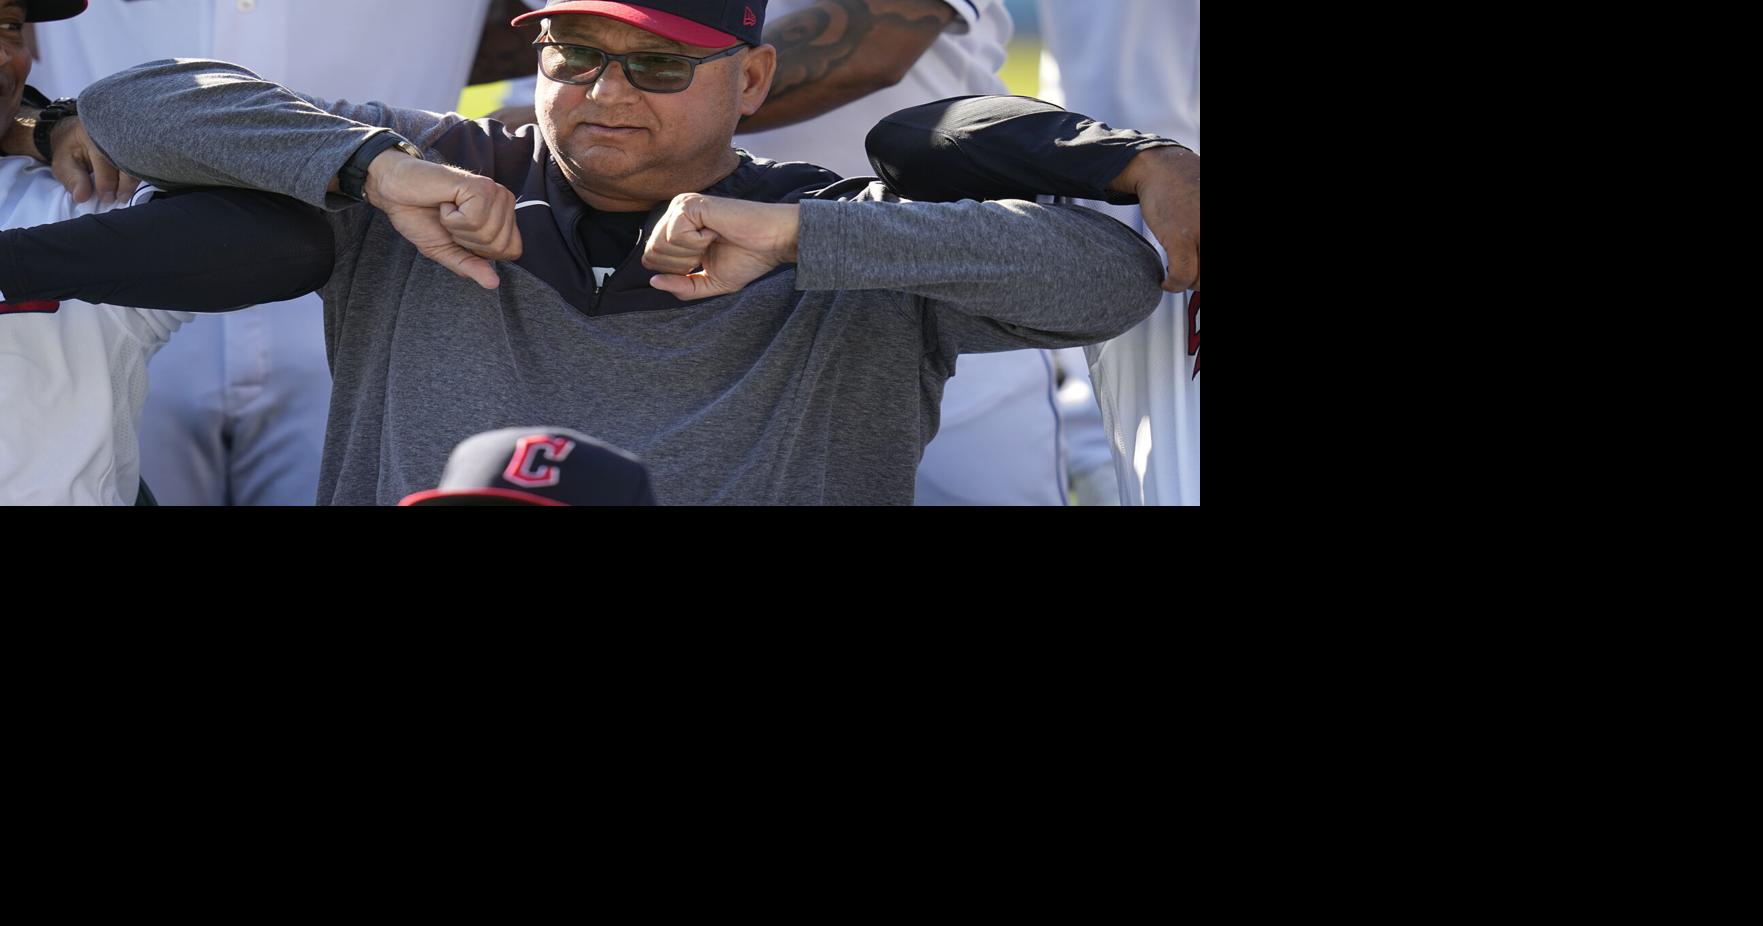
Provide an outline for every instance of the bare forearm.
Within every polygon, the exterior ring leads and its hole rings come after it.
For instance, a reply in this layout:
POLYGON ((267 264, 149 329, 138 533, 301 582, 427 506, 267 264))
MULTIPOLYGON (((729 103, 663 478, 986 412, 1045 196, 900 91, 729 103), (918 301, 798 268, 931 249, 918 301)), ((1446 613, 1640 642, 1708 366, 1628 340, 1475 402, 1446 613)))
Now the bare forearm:
POLYGON ((899 82, 954 17, 945 0, 819 0, 815 5, 767 25, 764 38, 778 49, 779 62, 768 99, 759 112, 742 120, 739 131, 754 133, 811 119, 899 82))

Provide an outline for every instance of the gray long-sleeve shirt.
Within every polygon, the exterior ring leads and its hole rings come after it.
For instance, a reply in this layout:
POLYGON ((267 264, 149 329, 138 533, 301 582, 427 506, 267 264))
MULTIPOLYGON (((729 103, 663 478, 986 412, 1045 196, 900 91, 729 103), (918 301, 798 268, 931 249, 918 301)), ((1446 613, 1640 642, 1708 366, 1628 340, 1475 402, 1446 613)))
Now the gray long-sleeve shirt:
POLYGON ((802 203, 799 260, 728 296, 683 303, 648 286, 640 251, 666 203, 652 212, 636 247, 602 290, 596 284, 580 233, 589 211, 567 184, 532 126, 513 134, 499 124, 366 104, 307 100, 227 63, 182 61, 146 65, 94 84, 81 98, 82 117, 96 142, 125 170, 163 185, 223 185, 264 189, 330 208, 337 262, 324 294, 327 344, 335 381, 320 485, 321 504, 387 504, 436 484, 451 447, 473 433, 539 421, 570 426, 640 455, 651 468, 656 495, 663 504, 911 504, 918 456, 935 431, 942 391, 962 352, 1084 345, 1113 337, 1148 315, 1160 298, 1161 269, 1154 251, 1126 227, 1086 209, 1015 202, 902 203, 879 183, 843 182, 817 167, 750 159, 703 193, 757 201, 802 203), (498 264, 502 287, 487 291, 420 256, 375 208, 347 205, 323 190, 352 152, 381 125, 397 131, 437 158, 494 178, 534 205, 517 210, 525 251, 519 262, 498 264))

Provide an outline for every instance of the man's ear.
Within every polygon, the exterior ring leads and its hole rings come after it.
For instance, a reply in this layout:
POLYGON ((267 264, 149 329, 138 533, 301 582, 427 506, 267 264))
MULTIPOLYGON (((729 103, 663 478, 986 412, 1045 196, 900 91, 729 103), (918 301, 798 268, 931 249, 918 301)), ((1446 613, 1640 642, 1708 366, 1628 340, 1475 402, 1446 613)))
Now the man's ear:
POLYGON ((777 52, 774 46, 768 44, 755 47, 742 57, 740 111, 743 116, 751 116, 759 110, 768 96, 777 66, 777 52))

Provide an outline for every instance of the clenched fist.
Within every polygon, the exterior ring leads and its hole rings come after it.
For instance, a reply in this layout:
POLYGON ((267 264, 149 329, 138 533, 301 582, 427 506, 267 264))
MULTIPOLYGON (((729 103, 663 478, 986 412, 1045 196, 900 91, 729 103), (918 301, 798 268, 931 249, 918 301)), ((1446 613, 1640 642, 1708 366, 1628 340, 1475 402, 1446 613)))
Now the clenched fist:
POLYGON ((515 217, 515 195, 493 180, 451 167, 421 160, 390 149, 371 162, 363 192, 368 202, 385 213, 397 230, 425 256, 491 290, 500 284, 491 260, 518 260, 523 249, 515 217))
POLYGON ((661 273, 651 279, 651 285, 684 300, 702 299, 735 292, 782 264, 796 262, 800 220, 799 206, 758 203, 693 194, 676 196, 645 247, 643 265, 661 273))

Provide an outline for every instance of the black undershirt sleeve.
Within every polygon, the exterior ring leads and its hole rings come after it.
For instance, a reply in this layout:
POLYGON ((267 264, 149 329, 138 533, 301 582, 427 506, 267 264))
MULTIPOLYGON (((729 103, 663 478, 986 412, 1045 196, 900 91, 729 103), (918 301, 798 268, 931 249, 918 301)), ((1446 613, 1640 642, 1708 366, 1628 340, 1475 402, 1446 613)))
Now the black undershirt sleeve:
POLYGON ((1152 148, 1179 145, 1175 140, 1116 128, 1034 98, 1005 96, 971 96, 947 99, 902 110, 882 119, 865 139, 872 167, 893 191, 908 199, 929 202, 1008 199, 1032 200, 1041 195, 1101 200, 1120 205, 1136 204, 1138 199, 1106 189, 1138 153, 1152 148))
POLYGON ((317 289, 327 283, 334 264, 333 229, 319 210, 283 196, 253 191, 217 188, 157 194, 154 199, 132 207, 31 228, 0 231, 0 293, 9 304, 71 299, 133 307, 204 312, 228 311, 260 303, 288 300, 317 289))

